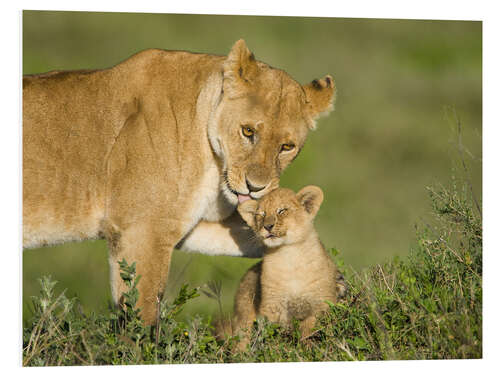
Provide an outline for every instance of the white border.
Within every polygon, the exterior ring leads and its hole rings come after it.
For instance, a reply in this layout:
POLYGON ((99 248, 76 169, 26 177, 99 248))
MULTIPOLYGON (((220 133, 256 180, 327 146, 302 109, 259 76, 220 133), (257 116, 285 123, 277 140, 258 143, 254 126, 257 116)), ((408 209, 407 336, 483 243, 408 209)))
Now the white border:
POLYGON ((366 0, 336 1, 309 0, 306 4, 302 2, 257 0, 248 1, 248 5, 233 1, 224 1, 214 0, 206 2, 198 1, 159 2, 147 0, 138 2, 128 0, 120 1, 118 7, 114 2, 94 1, 79 1, 77 6, 75 1, 46 0, 42 2, 22 0, 22 9, 101 11, 109 11, 155 13, 182 13, 215 14, 274 15, 308 17, 338 17, 361 18, 392 18, 415 19, 480 20, 486 15, 485 9, 481 1, 472 2, 462 0, 448 1, 423 0, 415 1, 389 1, 385 0, 374 2, 366 0))
MULTIPOLYGON (((409 374, 450 370, 456 373, 484 373, 498 356, 498 293, 499 240, 494 234, 499 228, 495 220, 500 212, 497 155, 498 129, 498 93, 500 86, 498 71, 500 64, 498 49, 498 17, 493 2, 473 1, 433 1, 423 0, 410 2, 400 1, 307 1, 305 6, 302 2, 276 2, 257 0, 249 2, 247 6, 228 1, 181 1, 176 5, 169 2, 139 1, 121 1, 119 7, 110 2, 90 0, 84 1, 29 1, 21 0, 12 5, 2 6, 2 22, 3 106, 2 127, 7 130, 7 135, 1 138, 2 169, 7 175, 2 184, 2 235, 8 239, 3 244, 3 250, 7 255, 7 262, 2 265, 0 284, 2 288, 1 321, 7 332, 2 335, 1 346, 2 368, 15 371, 57 372, 62 371, 67 372, 68 368, 20 369, 20 334, 21 324, 20 259, 18 251, 20 240, 20 127, 20 112, 21 38, 21 9, 116 11, 127 12, 227 14, 369 18, 483 20, 484 52, 483 106, 484 216, 484 238, 485 242, 484 263, 485 276, 484 295, 483 360, 425 361, 372 362, 356 363, 323 363, 236 365, 179 365, 161 366, 93 367, 91 371, 104 372, 134 372, 139 371, 227 373, 269 370, 274 371, 320 371, 329 370, 388 374, 405 372, 409 374)), ((86 367, 73 367, 71 371, 88 371, 86 367)))

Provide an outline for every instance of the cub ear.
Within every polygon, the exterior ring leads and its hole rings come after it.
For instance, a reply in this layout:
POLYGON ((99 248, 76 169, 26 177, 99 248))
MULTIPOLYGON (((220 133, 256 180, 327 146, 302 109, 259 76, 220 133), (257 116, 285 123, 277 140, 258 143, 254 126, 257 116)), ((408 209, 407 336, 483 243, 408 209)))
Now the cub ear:
POLYGON ((255 214, 258 206, 258 202, 256 200, 250 199, 240 204, 237 208, 238 211, 243 220, 252 228, 255 224, 255 214))
POLYGON ((244 40, 240 39, 234 44, 223 65, 223 72, 224 82, 223 84, 224 92, 233 97, 243 94, 245 89, 257 75, 258 69, 254 54, 248 49, 244 40))
POLYGON ((326 75, 323 79, 318 80, 316 79, 303 87, 306 95, 306 102, 307 110, 310 118, 309 127, 314 130, 316 126, 316 120, 321 116, 327 114, 334 109, 334 105, 336 90, 334 80, 330 75, 326 75))
POLYGON ((297 197, 300 203, 311 216, 315 217, 319 209, 324 197, 322 190, 316 186, 310 185, 303 188, 297 193, 297 197))

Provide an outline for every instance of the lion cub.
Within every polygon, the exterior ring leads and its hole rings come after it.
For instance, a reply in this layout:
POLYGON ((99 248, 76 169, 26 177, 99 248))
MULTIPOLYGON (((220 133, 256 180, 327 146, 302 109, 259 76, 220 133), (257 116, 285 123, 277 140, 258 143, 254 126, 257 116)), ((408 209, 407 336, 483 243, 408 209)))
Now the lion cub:
POLYGON ((299 321, 302 337, 310 334, 314 326, 317 315, 327 309, 326 300, 334 302, 346 293, 346 286, 342 276, 325 250, 313 226, 313 221, 323 200, 323 191, 317 186, 306 186, 296 194, 291 189, 279 188, 262 197, 259 201, 249 200, 239 205, 238 210, 241 216, 266 246, 263 260, 250 268, 241 280, 235 299, 235 312, 231 330, 242 337, 239 348, 243 349, 248 341, 248 335, 242 331, 248 331, 258 314, 266 317, 271 321, 276 322, 289 327, 293 317, 299 321))

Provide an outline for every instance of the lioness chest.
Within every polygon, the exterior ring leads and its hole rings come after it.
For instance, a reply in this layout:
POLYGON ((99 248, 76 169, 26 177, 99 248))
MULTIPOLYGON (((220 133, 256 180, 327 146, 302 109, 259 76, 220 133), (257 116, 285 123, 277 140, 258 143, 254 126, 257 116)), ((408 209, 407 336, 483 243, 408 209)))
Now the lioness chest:
POLYGON ((221 182, 221 173, 216 163, 212 163, 207 165, 196 189, 193 190, 192 195, 192 204, 190 216, 194 222, 198 222, 199 220, 214 221, 214 222, 223 220, 233 213, 235 209, 235 206, 228 202, 224 196, 220 188, 221 182))

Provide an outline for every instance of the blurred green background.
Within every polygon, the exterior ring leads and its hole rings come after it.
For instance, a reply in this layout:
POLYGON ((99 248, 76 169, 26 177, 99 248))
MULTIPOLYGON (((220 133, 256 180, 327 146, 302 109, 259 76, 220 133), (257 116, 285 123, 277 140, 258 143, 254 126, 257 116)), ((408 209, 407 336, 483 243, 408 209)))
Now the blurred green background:
MULTIPOLYGON (((317 184, 325 191, 325 200, 316 220, 316 226, 326 247, 338 249, 346 264, 358 269, 408 253, 415 234, 414 224, 425 218, 430 208, 425 187, 434 183, 448 184, 456 166, 458 171, 456 112, 462 123, 462 140, 465 147, 470 179, 477 196, 481 196, 482 112, 482 22, 270 17, 65 12, 23 11, 23 73, 28 74, 63 69, 100 68, 113 66, 139 50, 155 48, 226 54, 237 39, 244 38, 257 59, 285 70, 302 84, 329 73, 334 76, 338 90, 335 112, 320 120, 317 131, 311 133, 302 153, 283 175, 282 185, 296 190, 308 184, 317 184)), ((25 251, 23 255, 23 319, 30 317, 29 296, 38 294, 37 278, 50 273, 59 283, 59 292, 66 288, 68 296, 78 296, 85 310, 103 311, 110 301, 106 247, 105 241, 90 241, 25 251)), ((183 282, 199 287, 210 280, 222 280, 223 310, 230 311, 235 290, 241 276, 256 260, 198 255, 175 251, 167 289, 169 297, 175 294, 183 282)), ((209 316, 218 312, 217 303, 203 295, 186 306, 184 317, 197 313, 209 316)))

